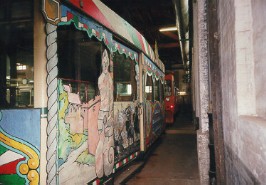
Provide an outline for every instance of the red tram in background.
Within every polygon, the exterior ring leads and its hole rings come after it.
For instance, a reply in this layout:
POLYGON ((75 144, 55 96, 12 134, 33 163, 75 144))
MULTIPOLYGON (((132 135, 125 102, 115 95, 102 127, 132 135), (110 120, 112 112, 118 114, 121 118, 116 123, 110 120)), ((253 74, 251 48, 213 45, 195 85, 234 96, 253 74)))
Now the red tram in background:
POLYGON ((174 122, 174 118, 178 110, 178 90, 175 86, 174 74, 168 74, 166 75, 165 76, 165 123, 168 124, 173 124, 174 122))

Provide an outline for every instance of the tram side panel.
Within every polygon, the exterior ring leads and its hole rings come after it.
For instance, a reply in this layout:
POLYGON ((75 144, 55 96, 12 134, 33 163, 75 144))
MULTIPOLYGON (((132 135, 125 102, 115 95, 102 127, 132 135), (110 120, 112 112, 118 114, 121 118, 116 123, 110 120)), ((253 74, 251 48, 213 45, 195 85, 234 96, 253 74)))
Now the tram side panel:
POLYGON ((120 161, 126 158, 135 152, 139 153, 140 147, 140 138, 139 111, 138 107, 139 101, 139 67, 138 62, 119 54, 120 53, 113 53, 113 59, 114 95, 114 116, 115 122, 114 127, 115 149, 115 158, 117 163, 117 167, 119 167, 120 161))
MULTIPOLYGON (((56 20, 52 24, 46 23, 46 56, 47 62, 46 66, 47 74, 43 80, 47 82, 47 99, 41 99, 36 93, 32 91, 33 79, 29 78, 21 83, 17 81, 15 83, 4 76, 5 82, 10 82, 10 89, 5 89, 4 98, 10 97, 10 102, 21 109, 0 110, 0 136, 1 142, 0 146, 1 160, 7 162, 0 165, 0 183, 9 184, 101 184, 109 180, 116 171, 133 160, 139 155, 140 145, 140 122, 143 112, 139 112, 141 105, 147 103, 146 116, 144 121, 147 139, 150 146, 160 133, 159 127, 161 123, 161 104, 155 101, 140 102, 138 53, 125 46, 114 39, 112 33, 99 23, 87 17, 75 8, 57 1, 44 1, 48 11, 42 13, 51 15, 46 21, 56 20), (33 92, 35 98, 48 104, 46 108, 33 108, 33 92), (45 124, 47 131, 41 139, 41 131, 45 124), (13 101, 14 95, 19 95, 18 101, 13 101), (21 95, 29 96, 26 103, 21 95), (20 89, 15 88, 19 84, 20 89)), ((16 61, 11 58, 12 68, 23 68, 23 65, 17 67, 16 61)), ((30 74, 37 71, 38 65, 32 66, 30 74)), ((9 62, 9 58, 4 55, 7 66, 9 62)), ((0 70, 5 72, 8 67, 4 66, 0 70)), ((95 2, 89 0, 88 3, 92 4, 95 2)), ((43 67, 40 71, 45 71, 43 67)), ((149 68, 149 72, 154 71, 149 68)))
POLYGON ((139 151, 139 134, 138 101, 137 84, 138 74, 135 70, 138 66, 136 61, 126 57, 124 54, 114 53, 110 52, 104 44, 96 39, 88 38, 84 32, 75 30, 75 28, 71 26, 62 26, 58 28, 59 81, 58 82, 59 123, 58 130, 59 134, 58 153, 58 163, 59 183, 85 183, 100 179, 103 181, 114 172, 128 162, 136 157, 139 151))
POLYGON ((110 60, 110 53, 103 44, 95 39, 88 38, 84 32, 76 30, 73 26, 59 26, 58 31, 58 66, 59 70, 58 79, 58 105, 59 109, 58 132, 58 160, 58 178, 59 184, 80 183, 86 183, 94 179, 103 177, 112 173, 114 162, 114 145, 113 132, 114 118, 112 113, 113 109, 113 93, 112 95, 113 85, 112 74, 109 70, 110 60))
POLYGON ((39 182, 40 158, 41 143, 40 132, 40 109, 2 109, 0 112, 0 137, 1 141, 0 148, 0 159, 1 163, 0 168, 0 184, 27 184, 29 183, 36 184, 39 182))
POLYGON ((144 117, 145 141, 146 149, 150 149, 149 148, 156 140, 161 135, 165 128, 164 119, 164 114, 163 89, 164 75, 163 73, 159 73, 158 74, 159 70, 148 58, 144 57, 144 64, 143 93, 142 91, 144 98, 143 97, 144 103, 144 117))

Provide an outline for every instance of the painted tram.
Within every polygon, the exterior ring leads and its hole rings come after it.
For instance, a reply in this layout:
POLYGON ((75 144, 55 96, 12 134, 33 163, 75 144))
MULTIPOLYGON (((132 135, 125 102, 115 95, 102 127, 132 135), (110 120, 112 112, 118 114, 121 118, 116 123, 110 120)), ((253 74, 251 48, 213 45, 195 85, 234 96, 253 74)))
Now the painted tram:
POLYGON ((147 151, 160 135, 164 128, 164 66, 145 39, 138 31, 98 0, 52 0, 32 1, 26 0, 16 1, 0 0, 1 10, 5 10, 0 15, 0 75, 0 109, 0 184, 102 184, 112 177, 121 168, 147 151))
POLYGON ((165 75, 165 112, 165 123, 168 124, 174 124, 175 118, 176 115, 179 110, 178 103, 178 90, 175 85, 175 83, 174 74, 170 73, 165 75))

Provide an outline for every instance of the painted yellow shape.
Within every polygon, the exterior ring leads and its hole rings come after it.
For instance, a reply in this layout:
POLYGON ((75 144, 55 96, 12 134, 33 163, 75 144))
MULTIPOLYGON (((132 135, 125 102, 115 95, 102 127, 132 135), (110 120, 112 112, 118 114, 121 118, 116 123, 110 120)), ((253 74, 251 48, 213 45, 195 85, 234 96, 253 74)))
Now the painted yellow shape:
POLYGON ((66 92, 62 92, 59 97, 59 101, 63 100, 64 98, 64 103, 63 107, 59 110, 59 119, 61 119, 65 117, 65 111, 67 110, 69 102, 67 97, 67 93, 66 92))
POLYGON ((29 159, 27 163, 28 164, 22 163, 19 168, 20 173, 26 175, 27 173, 27 177, 30 182, 31 185, 37 185, 39 182, 39 175, 36 169, 39 167, 39 157, 37 153, 31 148, 30 147, 12 139, 5 135, 4 133, 0 132, 0 141, 9 146, 22 152, 28 156, 29 158, 29 159))
POLYGON ((76 143, 74 144, 79 145, 81 143, 83 136, 82 134, 75 134, 72 136, 72 140, 76 143))

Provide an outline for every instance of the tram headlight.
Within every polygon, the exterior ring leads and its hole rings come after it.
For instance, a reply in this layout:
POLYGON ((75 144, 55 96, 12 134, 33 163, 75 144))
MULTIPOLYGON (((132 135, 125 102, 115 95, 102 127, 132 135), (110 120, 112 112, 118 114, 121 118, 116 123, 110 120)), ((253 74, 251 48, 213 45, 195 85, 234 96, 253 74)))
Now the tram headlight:
POLYGON ((170 98, 166 98, 166 101, 170 101, 170 98))

